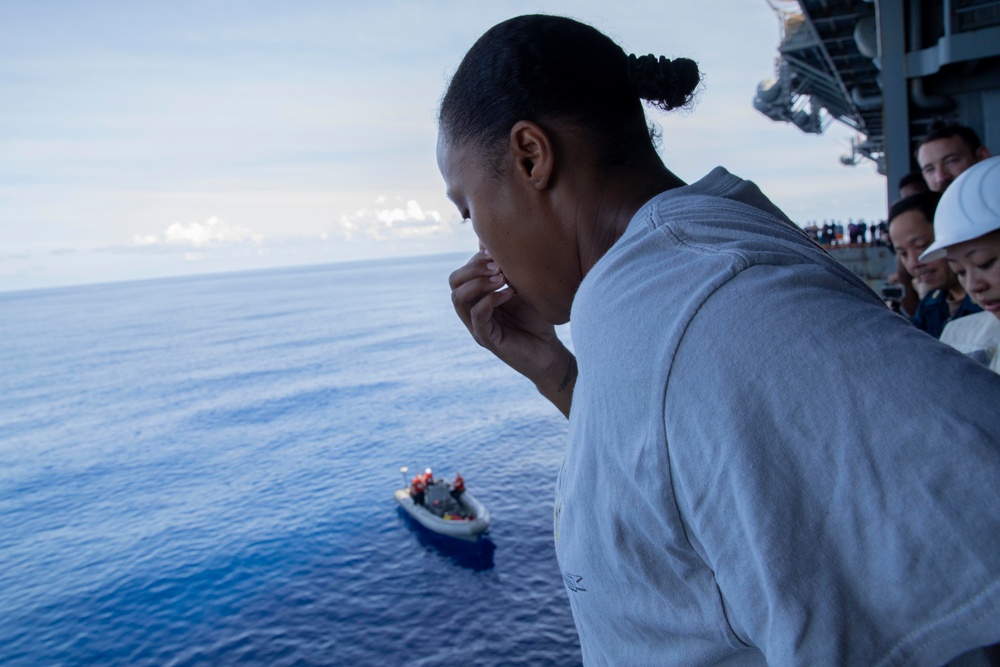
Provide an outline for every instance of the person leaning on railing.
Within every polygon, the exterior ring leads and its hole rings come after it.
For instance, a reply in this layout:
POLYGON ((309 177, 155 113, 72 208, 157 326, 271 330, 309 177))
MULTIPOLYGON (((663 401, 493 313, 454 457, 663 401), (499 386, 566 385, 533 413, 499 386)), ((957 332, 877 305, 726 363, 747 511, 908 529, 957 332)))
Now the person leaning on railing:
MULTIPOLYGON (((490 29, 468 50, 447 88, 439 114, 438 163, 450 198, 472 226, 483 248, 450 275, 453 307, 476 341, 531 381, 569 420, 569 442, 555 489, 554 545, 587 665, 938 665, 1000 640, 1000 378, 889 311, 869 287, 805 236, 755 185, 719 168, 688 185, 665 166, 651 139, 641 100, 666 109, 685 106, 702 78, 693 61, 629 55, 603 33, 569 18, 537 15, 513 18, 490 29), (573 355, 554 329, 572 319, 573 355)), ((484 412, 496 409, 486 391, 478 399, 484 412)))

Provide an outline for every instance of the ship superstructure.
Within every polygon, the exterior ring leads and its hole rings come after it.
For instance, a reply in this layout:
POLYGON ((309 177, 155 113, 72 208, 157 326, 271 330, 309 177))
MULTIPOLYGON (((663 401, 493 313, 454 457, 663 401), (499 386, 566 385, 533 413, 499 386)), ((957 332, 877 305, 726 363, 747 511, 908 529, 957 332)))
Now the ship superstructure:
POLYGON ((917 143, 935 120, 955 122, 972 127, 995 154, 1000 152, 1000 0, 769 0, 782 26, 774 76, 759 85, 753 105, 771 119, 789 122, 805 132, 821 133, 834 121, 856 130, 858 138, 842 161, 849 166, 870 159, 887 178, 887 200, 895 199, 898 180, 917 167, 912 156, 917 143))

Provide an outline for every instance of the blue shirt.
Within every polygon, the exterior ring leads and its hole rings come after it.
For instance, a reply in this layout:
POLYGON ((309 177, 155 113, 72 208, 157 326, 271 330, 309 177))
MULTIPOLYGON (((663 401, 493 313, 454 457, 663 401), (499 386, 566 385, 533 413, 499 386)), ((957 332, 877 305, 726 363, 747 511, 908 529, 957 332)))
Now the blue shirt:
POLYGON ((910 320, 913 325, 936 338, 940 338, 946 324, 950 321, 971 314, 982 312, 981 308, 973 302, 967 294, 964 298, 953 316, 952 316, 947 298, 948 294, 946 290, 938 289, 927 293, 919 303, 915 313, 910 320))
POLYGON ((637 213, 623 236, 586 275, 573 302, 571 332, 580 368, 570 416, 570 441, 558 481, 555 509, 556 550, 587 665, 934 665, 1000 639, 1000 377, 893 315, 867 286, 803 236, 752 184, 718 169, 698 183, 658 195, 637 213))

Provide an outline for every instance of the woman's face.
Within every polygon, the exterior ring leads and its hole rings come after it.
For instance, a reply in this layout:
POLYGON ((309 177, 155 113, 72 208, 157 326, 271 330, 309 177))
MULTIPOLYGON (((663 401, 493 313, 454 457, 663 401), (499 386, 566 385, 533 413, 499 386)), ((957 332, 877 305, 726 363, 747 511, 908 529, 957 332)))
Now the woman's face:
POLYGON ((932 223, 927 220, 922 211, 914 208, 895 217, 890 223, 889 234, 898 255, 910 275, 921 281, 931 290, 946 288, 953 279, 947 262, 944 258, 921 263, 918 258, 930 245, 934 240, 934 229, 932 223))
POLYGON ((985 310, 1000 318, 1000 229, 975 239, 951 246, 947 250, 947 262, 970 297, 985 310))
POLYGON ((488 251, 504 275, 507 283, 523 299, 537 310, 543 318, 554 324, 567 323, 578 280, 574 281, 571 253, 575 246, 563 236, 557 220, 538 197, 521 183, 515 169, 508 164, 499 174, 487 164, 479 148, 471 143, 455 147, 440 134, 437 151, 438 165, 446 184, 447 194, 465 220, 469 220, 483 248, 488 251))

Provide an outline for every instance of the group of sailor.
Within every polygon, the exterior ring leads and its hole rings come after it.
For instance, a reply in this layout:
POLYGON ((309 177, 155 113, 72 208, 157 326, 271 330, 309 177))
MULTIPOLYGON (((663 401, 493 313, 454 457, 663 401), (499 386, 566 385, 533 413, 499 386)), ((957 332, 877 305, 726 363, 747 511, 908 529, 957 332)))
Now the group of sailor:
MULTIPOLYGON (((416 505, 424 505, 425 496, 427 489, 434 484, 443 484, 448 485, 447 481, 441 480, 435 481, 431 468, 426 468, 424 474, 417 474, 410 483, 410 494, 416 505)), ((454 482, 450 484, 450 494, 457 502, 465 490, 464 481, 460 473, 456 473, 454 482)))

